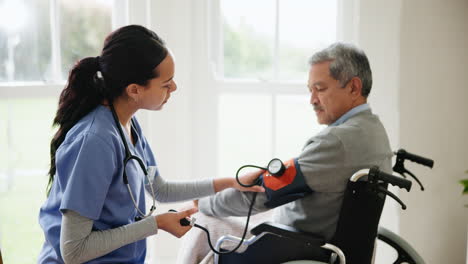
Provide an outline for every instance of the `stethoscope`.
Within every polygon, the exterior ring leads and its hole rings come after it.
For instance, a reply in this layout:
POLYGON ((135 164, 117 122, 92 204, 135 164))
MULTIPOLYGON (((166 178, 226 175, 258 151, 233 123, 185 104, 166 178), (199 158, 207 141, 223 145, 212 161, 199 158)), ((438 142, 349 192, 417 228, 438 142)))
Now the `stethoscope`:
MULTIPOLYGON (((120 123, 117 115, 113 106, 113 104, 109 104, 114 120, 118 130, 125 149, 125 157, 123 161, 123 181, 126 186, 128 190, 134 206, 138 213, 139 214, 135 217, 135 221, 138 221, 147 217, 151 215, 156 208, 155 203, 155 198, 154 189, 148 174, 148 172, 142 160, 137 156, 132 154, 128 146, 122 127, 120 123), (132 191, 131 190, 126 173, 126 169, 127 163, 132 160, 137 161, 145 175, 147 179, 150 186, 152 197, 152 205, 148 214, 146 214, 140 210, 136 202, 132 191)), ((131 118, 132 126, 134 128, 134 122, 131 118)))

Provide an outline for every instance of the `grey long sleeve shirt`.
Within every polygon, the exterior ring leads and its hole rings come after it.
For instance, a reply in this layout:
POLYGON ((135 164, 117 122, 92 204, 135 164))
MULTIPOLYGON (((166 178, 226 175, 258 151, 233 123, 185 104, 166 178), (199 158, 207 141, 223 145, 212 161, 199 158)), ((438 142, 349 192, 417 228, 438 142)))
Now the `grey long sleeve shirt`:
MULTIPOLYGON (((97 231, 92 231, 93 220, 80 215, 76 212, 69 210, 63 212, 60 242, 60 250, 65 263, 82 263, 104 255, 118 248, 145 238, 149 236, 157 233, 158 229, 156 222, 156 216, 151 216, 140 221, 123 226, 107 230, 97 231)), ((197 181, 175 182, 167 182, 159 175, 152 183, 155 193, 156 200, 163 202, 174 202, 195 199, 214 194, 213 181, 210 179, 197 181)), ((146 190, 150 189, 149 185, 146 185, 146 190)))

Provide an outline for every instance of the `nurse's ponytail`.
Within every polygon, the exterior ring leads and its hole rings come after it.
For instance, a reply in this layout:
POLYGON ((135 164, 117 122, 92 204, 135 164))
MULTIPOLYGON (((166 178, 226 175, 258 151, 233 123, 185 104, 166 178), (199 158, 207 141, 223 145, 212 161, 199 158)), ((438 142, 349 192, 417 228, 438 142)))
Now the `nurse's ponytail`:
POLYGON ((100 104, 111 102, 116 98, 122 96, 126 87, 131 84, 146 85, 149 80, 158 76, 155 69, 167 55, 168 51, 163 41, 155 32, 138 25, 129 25, 116 30, 105 39, 104 45, 101 55, 97 57, 90 57, 83 59, 76 64, 70 72, 67 83, 60 96, 58 109, 53 122, 53 126, 58 126, 58 130, 51 141, 50 150, 51 161, 49 172, 49 181, 47 193, 49 193, 56 171, 56 151, 65 139, 67 133, 77 122, 100 104))
POLYGON ((78 121, 96 107, 104 99, 99 87, 98 73, 99 69, 99 57, 90 57, 81 60, 76 64, 70 72, 67 83, 60 96, 58 109, 55 117, 53 121, 53 126, 58 126, 58 130, 52 139, 50 147, 51 163, 49 171, 49 180, 48 187, 50 188, 56 168, 55 161, 55 152, 64 140, 67 133, 78 121))

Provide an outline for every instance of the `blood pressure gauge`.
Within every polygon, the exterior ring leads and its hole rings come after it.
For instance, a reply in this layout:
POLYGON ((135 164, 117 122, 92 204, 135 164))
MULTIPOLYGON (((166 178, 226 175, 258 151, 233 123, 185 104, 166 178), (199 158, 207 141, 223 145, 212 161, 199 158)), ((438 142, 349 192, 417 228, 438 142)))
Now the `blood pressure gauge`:
POLYGON ((268 164, 267 169, 270 174, 277 177, 281 176, 284 172, 285 172, 286 168, 280 159, 274 158, 268 164))

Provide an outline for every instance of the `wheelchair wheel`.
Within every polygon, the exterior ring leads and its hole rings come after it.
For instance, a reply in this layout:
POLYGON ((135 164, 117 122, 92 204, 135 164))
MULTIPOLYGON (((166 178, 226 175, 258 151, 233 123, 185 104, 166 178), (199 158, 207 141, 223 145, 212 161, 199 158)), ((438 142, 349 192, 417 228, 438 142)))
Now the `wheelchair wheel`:
POLYGON ((379 226, 378 233, 378 239, 389 245, 397 251, 398 256, 394 264, 400 264, 404 263, 413 264, 426 264, 422 258, 412 246, 406 241, 402 238, 391 231, 383 227, 379 226))

